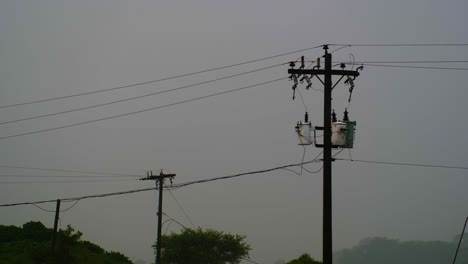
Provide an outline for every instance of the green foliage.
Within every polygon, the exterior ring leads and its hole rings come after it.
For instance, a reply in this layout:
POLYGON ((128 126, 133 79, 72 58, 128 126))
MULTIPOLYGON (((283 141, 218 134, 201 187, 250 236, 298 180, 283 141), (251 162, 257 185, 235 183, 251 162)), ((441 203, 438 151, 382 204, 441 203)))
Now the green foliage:
MULTIPOLYGON (((249 257, 249 252, 251 248, 244 240, 246 236, 235 235, 210 229, 203 230, 199 228, 197 229, 184 229, 180 234, 172 233, 169 235, 164 235, 162 238, 161 259, 163 263, 180 264, 194 263, 213 264, 219 264, 230 263, 235 264, 240 263, 241 259, 249 257)), ((156 245, 152 246, 156 249, 156 245)))
POLYGON ((80 264, 84 263, 103 264, 131 264, 132 262, 125 256, 117 252, 108 252, 96 245, 88 241, 81 240, 82 233, 75 230, 70 226, 58 233, 55 252, 53 253, 51 249, 51 241, 53 230, 49 229, 39 222, 28 222, 21 227, 23 228, 12 226, 0 226, 0 264, 61 264, 65 263, 70 264, 80 264))
POLYGON ((310 255, 306 253, 306 254, 301 255, 299 258, 292 260, 286 263, 287 264, 321 264, 322 262, 317 261, 313 259, 310 255))

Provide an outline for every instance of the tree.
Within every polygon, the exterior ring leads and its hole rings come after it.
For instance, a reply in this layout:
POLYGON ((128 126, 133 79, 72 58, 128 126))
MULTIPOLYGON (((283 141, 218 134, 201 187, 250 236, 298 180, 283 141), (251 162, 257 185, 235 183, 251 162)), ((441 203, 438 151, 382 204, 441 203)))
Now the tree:
POLYGON ((90 263, 97 264, 131 264, 132 262, 125 256, 117 252, 108 252, 97 245, 81 239, 82 235, 81 231, 76 231, 70 226, 58 233, 56 249, 54 254, 51 254, 51 239, 53 230, 46 227, 41 223, 32 221, 25 224, 21 227, 9 226, 4 226, 0 225, 0 263, 17 264, 63 264, 61 263, 74 264, 90 263))
MULTIPOLYGON (((403 241, 381 237, 368 238, 361 241, 355 246, 349 249, 343 249, 336 253, 334 258, 338 264, 350 264, 354 263, 369 264, 377 263, 384 264, 390 264, 397 263, 402 264, 423 263, 428 264, 451 263, 456 246, 455 242, 435 241, 403 241)), ((468 263, 466 256, 460 255, 456 262, 462 264, 468 263)))
POLYGON ((322 262, 317 261, 312 258, 309 254, 305 253, 306 254, 302 254, 299 258, 292 260, 285 264, 321 264, 322 262))
MULTIPOLYGON (((204 230, 200 228, 196 229, 185 228, 181 233, 174 233, 162 236, 161 253, 161 259, 163 263, 181 264, 192 263, 215 264, 223 264, 225 263, 236 264, 240 263, 241 259, 248 257, 251 247, 244 241, 245 236, 229 234, 211 229, 204 230)), ((152 247, 156 249, 156 244, 152 247)))

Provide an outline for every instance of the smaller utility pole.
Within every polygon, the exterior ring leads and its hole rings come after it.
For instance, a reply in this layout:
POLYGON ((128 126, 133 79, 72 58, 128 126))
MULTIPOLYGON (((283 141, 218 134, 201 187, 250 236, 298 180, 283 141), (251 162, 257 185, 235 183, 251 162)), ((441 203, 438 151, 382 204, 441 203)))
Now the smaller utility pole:
POLYGON ((465 220, 465 221, 460 237, 456 250, 455 255, 453 260, 453 264, 457 263, 456 262, 457 257, 460 247, 465 231, 465 229, 467 225, 468 221, 468 216, 465 220))
POLYGON ((142 180, 155 180, 156 187, 157 187, 159 191, 158 212, 157 214, 158 218, 157 241, 156 242, 156 264, 161 264, 161 240, 162 218, 162 210, 163 192, 163 188, 166 177, 170 179, 171 183, 176 174, 164 174, 162 170, 161 170, 159 175, 153 175, 153 172, 147 172, 147 177, 139 179, 142 180))
POLYGON ((57 199, 56 204, 56 208, 54 224, 54 229, 52 239, 52 251, 54 254, 56 241, 57 235, 58 223, 60 210, 60 206, 61 200, 59 199, 57 199))

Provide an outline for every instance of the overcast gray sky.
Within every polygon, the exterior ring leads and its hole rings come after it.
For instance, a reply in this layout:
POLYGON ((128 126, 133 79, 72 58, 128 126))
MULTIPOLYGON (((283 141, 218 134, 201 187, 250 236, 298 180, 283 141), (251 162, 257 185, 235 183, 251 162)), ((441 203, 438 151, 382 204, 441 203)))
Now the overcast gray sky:
MULTIPOLYGON (((462 0, 264 1, 110 1, 16 0, 0 2, 0 106, 99 90, 227 65, 329 43, 360 44, 418 43, 468 43, 467 24, 468 2, 462 0)), ((0 140, 0 165, 20 166, 144 175, 146 170, 167 169, 177 174, 175 183, 220 176, 300 162, 303 149, 295 143, 294 124, 303 118, 305 108, 299 99, 292 101, 291 83, 286 80, 249 89, 143 113, 42 133, 0 140)), ((467 166, 467 71, 390 68, 367 66, 357 80, 350 109, 351 120, 357 120, 357 135, 352 157, 358 159, 467 166)), ((468 212, 468 173, 464 170, 405 167, 336 161, 333 173, 334 250, 352 246, 367 236, 384 236, 406 240, 449 240, 458 233, 468 212)), ((196 226, 246 235, 253 248, 251 258, 260 263, 272 263, 278 259, 291 259, 306 251, 321 260, 322 173, 297 175, 287 171, 276 172, 190 186, 172 192, 196 226)), ((84 233, 84 238, 137 259, 153 260, 153 252, 150 246, 156 238, 155 191, 82 201, 70 210, 61 214, 61 226, 71 225, 84 233)), ((272 80, 287 76, 287 65, 201 86, 71 113, 15 123, 0 125, 0 137, 56 127, 127 113, 272 80)), ((0 109, 1 122, 74 109, 156 92, 295 60, 302 55, 312 60, 324 54, 321 48, 305 52, 213 72, 135 87, 59 100, 0 109)), ((149 187, 154 183, 135 181, 82 183, 0 184, 0 203, 44 200, 149 187)), ((359 61, 442 60, 468 60, 468 47, 349 47, 333 53, 334 61, 350 61, 350 53, 359 61)), ((31 220, 39 220, 49 226, 53 226, 53 215, 31 206, 1 208, 0 224, 20 225, 31 220)), ((313 125, 322 124, 322 92, 301 89, 313 125)), ((0 168, 0 175, 77 176, 71 173, 0 168)), ((166 192, 164 207, 166 213, 186 225, 191 225, 171 196, 166 192)), ((334 89, 333 107, 340 117, 347 106, 347 87, 340 85, 334 89)), ((1 181, 64 181, 68 178, 19 178, 2 176, 1 181)), ((307 159, 314 157, 321 151, 310 145, 307 149, 307 159)), ((422 66, 468 67, 466 64, 427 64, 422 66)), ((172 224, 167 231, 181 230, 179 226, 172 224)), ((306 166, 311 170, 320 168, 320 163, 306 166)), ((349 158, 348 150, 338 157, 349 158)), ((55 204, 45 204, 45 208, 54 209, 55 204)))

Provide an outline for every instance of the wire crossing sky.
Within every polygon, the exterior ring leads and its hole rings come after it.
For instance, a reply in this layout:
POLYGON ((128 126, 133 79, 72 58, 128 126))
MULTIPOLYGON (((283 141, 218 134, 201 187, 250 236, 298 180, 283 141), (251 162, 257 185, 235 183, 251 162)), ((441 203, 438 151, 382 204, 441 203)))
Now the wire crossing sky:
MULTIPOLYGON (((409 1, 333 0, 320 2, 254 1, 136 1, 113 0, 91 1, 25 0, 0 2, 0 124, 1 151, 0 182, 22 182, 0 184, 0 200, 5 205, 28 200, 50 212, 57 198, 66 197, 66 211, 61 218, 61 226, 70 225, 107 250, 120 252, 136 260, 152 261, 156 219, 154 185, 134 180, 144 176, 146 171, 167 168, 177 174, 177 181, 171 190, 177 199, 164 199, 164 213, 183 224, 187 216, 197 226, 243 235, 252 246, 251 259, 264 264, 287 262, 306 252, 319 261, 322 253, 322 182, 320 162, 297 165, 314 159, 321 150, 313 146, 298 146, 294 127, 307 113, 312 126, 323 126, 323 84, 314 77, 309 90, 306 83, 298 84, 295 101, 288 71, 289 63, 305 59, 305 67, 314 67, 319 59, 323 70, 323 44, 328 44, 336 71, 344 63, 347 70, 365 66, 354 84, 350 103, 350 87, 341 83, 333 89, 332 107, 340 121, 347 110, 351 121, 357 121, 354 149, 340 153, 333 165, 333 251, 351 248, 367 237, 386 237, 400 240, 449 241, 460 232, 459 225, 466 217, 468 179, 464 174, 468 163, 466 150, 468 122, 466 111, 467 94, 468 38, 466 32, 468 1, 409 1), (279 229, 286 221, 291 228, 279 229), (280 168, 284 164, 297 164, 292 167, 280 168), (270 171, 257 168, 279 168, 270 171), (248 172, 259 172, 255 178, 248 172)), ((19 226, 30 221, 40 221, 49 227, 53 224, 53 215, 33 206, 2 206, 1 224, 19 226)), ((182 228, 171 220, 170 231, 179 232, 182 228)))

